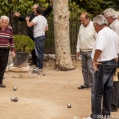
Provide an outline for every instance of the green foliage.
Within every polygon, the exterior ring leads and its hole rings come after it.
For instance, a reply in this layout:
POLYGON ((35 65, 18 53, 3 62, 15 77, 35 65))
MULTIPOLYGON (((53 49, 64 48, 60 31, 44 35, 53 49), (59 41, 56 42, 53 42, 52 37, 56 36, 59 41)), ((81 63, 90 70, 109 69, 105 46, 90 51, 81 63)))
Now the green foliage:
POLYGON ((5 14, 6 15, 10 14, 8 13, 13 13, 14 11, 18 11, 23 15, 25 15, 31 12, 31 8, 33 4, 38 4, 44 7, 47 7, 48 6, 48 2, 45 1, 47 0, 2 0, 0 4, 0 9, 1 7, 0 12, 0 16, 5 14))
MULTIPOLYGON (((116 9, 117 11, 119 8, 119 0, 69 0, 69 5, 70 15, 70 19, 78 19, 81 12, 86 11, 92 15, 93 16, 98 15, 96 14, 102 13, 103 10, 109 7, 112 7, 116 9)), ((31 12, 31 8, 34 3, 35 5, 35 3, 40 5, 44 7, 45 9, 48 5, 49 0, 1 0, 0 7, 1 8, 0 11, 0 16, 5 14, 6 15, 10 15, 8 14, 15 12, 13 11, 18 11, 23 15, 25 15, 31 12)))
POLYGON ((31 52, 34 48, 34 43, 30 37, 25 35, 15 35, 14 38, 15 47, 16 51, 18 51, 31 52))
POLYGON ((74 2, 70 2, 69 5, 70 15, 70 19, 73 19, 71 20, 75 19, 79 19, 79 14, 80 16, 81 12, 85 11, 82 7, 80 10, 79 6, 80 5, 78 5, 74 2))
POLYGON ((114 10, 119 10, 119 0, 69 0, 69 7, 71 14, 71 19, 77 19, 78 16, 79 18, 80 13, 85 11, 89 13, 90 13, 91 17, 98 15, 96 14, 101 14, 103 11, 104 10, 110 7, 116 9, 114 10))

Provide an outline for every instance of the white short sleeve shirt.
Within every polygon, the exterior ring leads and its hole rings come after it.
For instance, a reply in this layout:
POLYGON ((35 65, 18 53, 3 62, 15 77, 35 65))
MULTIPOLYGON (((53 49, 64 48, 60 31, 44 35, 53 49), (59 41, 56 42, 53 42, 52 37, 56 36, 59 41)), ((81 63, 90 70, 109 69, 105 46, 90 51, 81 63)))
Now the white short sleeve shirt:
POLYGON ((108 27, 106 27, 104 28, 98 32, 96 40, 96 43, 92 53, 92 59, 94 58, 94 54, 96 49, 101 50, 102 52, 100 56, 97 60, 98 61, 107 61, 118 57, 117 53, 118 55, 119 43, 119 36, 112 30, 108 27))
POLYGON ((45 29, 48 25, 47 20, 44 16, 40 15, 38 16, 37 16, 31 21, 35 23, 33 31, 34 35, 35 38, 40 36, 45 35, 45 29))

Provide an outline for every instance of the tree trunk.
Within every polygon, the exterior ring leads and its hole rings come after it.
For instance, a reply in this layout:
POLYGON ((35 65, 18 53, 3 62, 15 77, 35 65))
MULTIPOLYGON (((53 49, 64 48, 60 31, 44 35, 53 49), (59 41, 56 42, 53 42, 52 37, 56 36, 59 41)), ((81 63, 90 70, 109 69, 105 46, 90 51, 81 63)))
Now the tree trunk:
POLYGON ((53 0, 53 4, 54 16, 54 31, 55 45, 56 61, 55 66, 57 67, 54 67, 64 71, 65 69, 65 71, 75 69, 75 67, 73 65, 71 57, 70 43, 69 36, 69 13, 70 15, 68 8, 68 0, 53 0))

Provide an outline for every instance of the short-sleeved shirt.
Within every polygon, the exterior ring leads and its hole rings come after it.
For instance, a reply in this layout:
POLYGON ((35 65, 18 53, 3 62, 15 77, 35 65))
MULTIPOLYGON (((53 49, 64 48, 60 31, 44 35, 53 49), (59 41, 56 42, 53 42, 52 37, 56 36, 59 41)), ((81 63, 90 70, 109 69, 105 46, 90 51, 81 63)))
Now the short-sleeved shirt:
POLYGON ((48 25, 47 21, 45 17, 41 15, 37 16, 31 21, 35 23, 33 31, 33 34, 34 38, 44 35, 45 35, 45 30, 48 25))
POLYGON ((118 34, 119 37, 119 20, 117 19, 116 19, 110 24, 110 28, 118 34))
POLYGON ((96 43, 92 53, 92 59, 94 58, 94 54, 96 49, 101 50, 102 52, 100 56, 97 60, 98 61, 109 61, 109 60, 117 58, 119 56, 117 55, 119 52, 119 36, 112 30, 108 27, 106 27, 104 28, 98 32, 96 40, 96 43))

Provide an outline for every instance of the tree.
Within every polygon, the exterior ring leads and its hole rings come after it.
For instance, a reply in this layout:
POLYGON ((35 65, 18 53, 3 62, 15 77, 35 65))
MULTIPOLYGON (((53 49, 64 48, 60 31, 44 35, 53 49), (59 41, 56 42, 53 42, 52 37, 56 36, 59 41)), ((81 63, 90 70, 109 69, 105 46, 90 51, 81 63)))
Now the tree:
POLYGON ((68 8, 68 0, 53 0, 53 4, 54 16, 54 31, 55 47, 56 63, 55 63, 56 68, 60 69, 61 70, 71 70, 76 68, 73 65, 71 57, 70 45, 69 36, 69 16, 70 14, 68 8))
POLYGON ((90 15, 92 17, 96 16, 97 14, 101 14, 104 10, 110 7, 116 9, 114 10, 119 10, 119 3, 118 5, 119 1, 119 0, 69 0, 70 3, 72 7, 71 6, 71 11, 72 13, 73 11, 73 16, 78 13, 80 13, 80 11, 87 11, 90 15), (77 10, 76 11, 77 4, 78 6, 77 10), (74 14, 73 10, 74 11, 76 12, 74 14))

